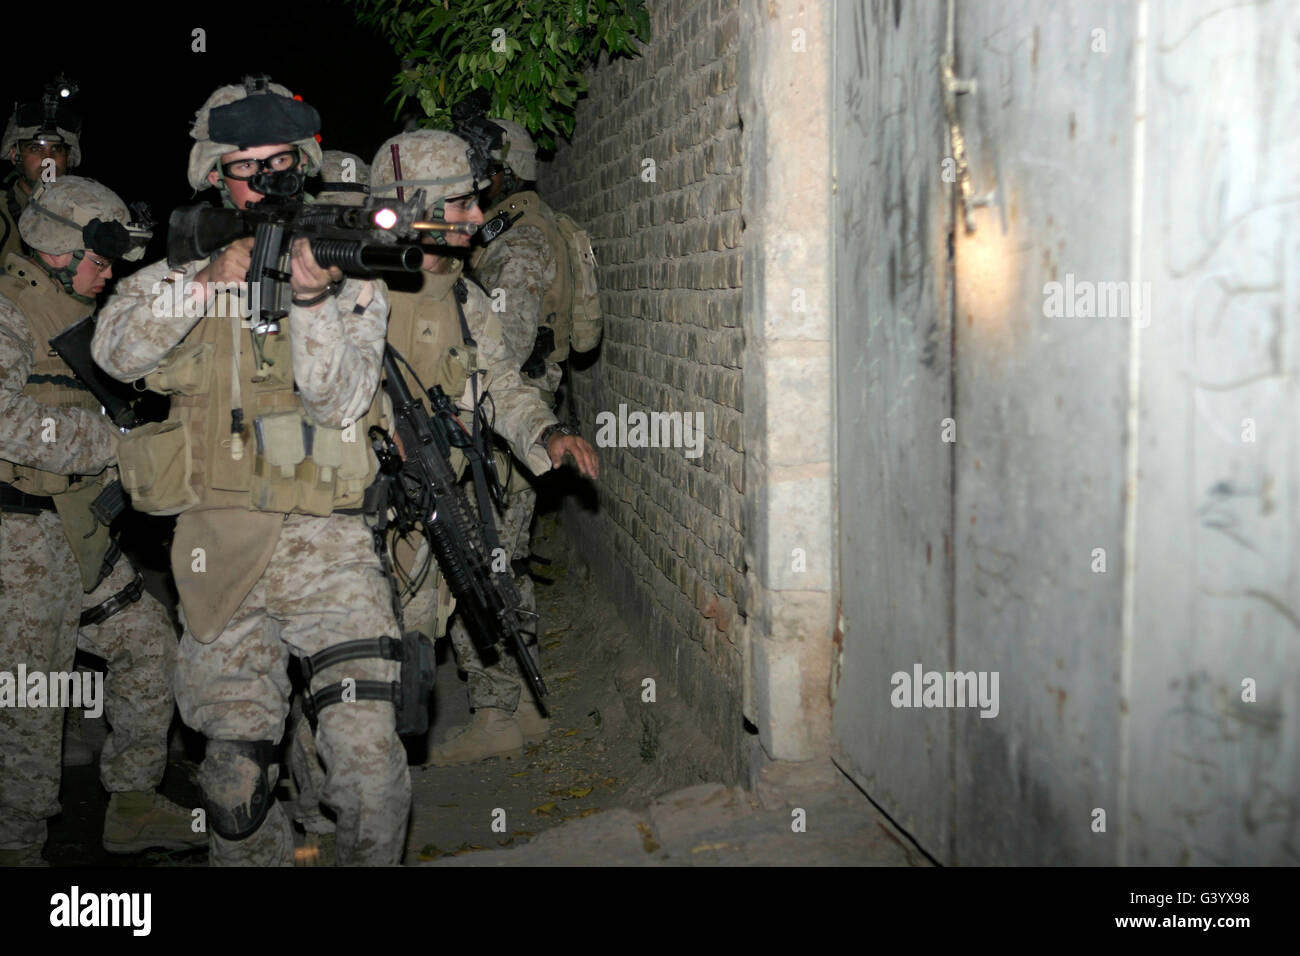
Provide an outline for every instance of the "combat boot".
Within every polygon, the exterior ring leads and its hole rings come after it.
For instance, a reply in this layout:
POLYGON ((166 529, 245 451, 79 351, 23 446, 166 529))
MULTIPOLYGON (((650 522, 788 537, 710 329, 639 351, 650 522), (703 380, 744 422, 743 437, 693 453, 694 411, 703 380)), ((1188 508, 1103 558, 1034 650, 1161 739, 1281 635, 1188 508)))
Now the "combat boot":
POLYGON ((49 863, 41 856, 42 848, 38 846, 30 846, 16 849, 0 849, 0 867, 48 867, 49 863))
POLYGON ((492 757, 509 757, 522 755, 524 740, 517 718, 496 707, 481 707, 476 711, 468 724, 441 744, 430 749, 426 765, 445 766, 469 763, 492 757))
POLYGON ((550 727, 550 720, 543 716, 536 702, 525 690, 521 697, 515 716, 518 722, 525 744, 533 744, 545 739, 550 727))
POLYGON ((194 832, 192 813, 156 792, 151 791, 113 792, 104 822, 103 845, 107 852, 117 854, 135 853, 154 848, 175 850, 206 847, 208 843, 207 832, 194 832))

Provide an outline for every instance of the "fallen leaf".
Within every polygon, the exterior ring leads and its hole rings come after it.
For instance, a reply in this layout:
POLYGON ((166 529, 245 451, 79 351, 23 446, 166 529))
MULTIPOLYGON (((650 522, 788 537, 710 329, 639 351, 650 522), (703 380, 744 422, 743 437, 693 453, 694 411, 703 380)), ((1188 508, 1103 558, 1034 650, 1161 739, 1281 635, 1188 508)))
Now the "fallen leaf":
POLYGON ((537 815, 549 815, 555 810, 556 806, 555 801, 551 801, 530 810, 530 813, 537 815))
POLYGON ((638 822, 637 826, 642 838, 644 852, 652 853, 658 850, 660 846, 653 838, 653 832, 648 825, 642 822, 638 822))
POLYGON ((579 813, 578 817, 583 818, 602 812, 601 808, 595 807, 585 809, 579 813))
POLYGON ((548 644, 543 645, 543 650, 552 650, 560 646, 561 642, 557 640, 558 641, 553 641, 548 644))
POLYGON ((566 737, 570 737, 575 735, 579 733, 579 729, 575 728, 564 733, 563 736, 566 737))
POLYGON ((528 770, 525 770, 510 774, 511 778, 518 778, 522 777, 527 776, 529 772, 528 770))
POLYGON ((715 842, 713 843, 706 843, 696 846, 691 849, 692 854, 693 853, 730 848, 730 844, 726 842, 715 842))
POLYGON ((617 782, 617 778, 613 777, 609 777, 602 781, 603 785, 608 786, 614 786, 617 782))
POLYGON ((581 798, 590 794, 593 788, 589 786, 580 788, 574 787, 568 789, 567 794, 572 798, 581 798))

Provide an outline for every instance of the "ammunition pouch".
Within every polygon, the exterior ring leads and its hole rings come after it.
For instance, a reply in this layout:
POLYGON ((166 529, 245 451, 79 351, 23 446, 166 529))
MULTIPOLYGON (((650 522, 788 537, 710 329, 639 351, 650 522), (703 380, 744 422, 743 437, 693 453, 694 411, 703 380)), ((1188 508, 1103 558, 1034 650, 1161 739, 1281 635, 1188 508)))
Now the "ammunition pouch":
POLYGON ((345 502, 360 502, 373 478, 370 447, 364 422, 355 423, 345 430, 315 425, 305 420, 299 411, 268 413, 255 419, 256 450, 250 490, 250 507, 266 511, 329 515, 345 502))
MULTIPOLYGON (((428 731, 428 699, 433 690, 436 676, 436 661, 433 642, 421 632, 409 631, 400 640, 386 636, 345 642, 300 660, 303 674, 309 686, 315 674, 326 668, 349 660, 375 658, 401 662, 400 680, 395 682, 356 680, 354 700, 380 700, 392 702, 395 709, 398 735, 422 734, 428 731)), ((304 697, 304 711, 314 724, 321 710, 344 700, 345 686, 338 681, 304 697)))
POLYGON ((124 435, 119 443, 118 464, 122 484, 137 511, 157 515, 179 515, 200 502, 191 485, 193 456, 188 428, 180 421, 144 424, 124 435))

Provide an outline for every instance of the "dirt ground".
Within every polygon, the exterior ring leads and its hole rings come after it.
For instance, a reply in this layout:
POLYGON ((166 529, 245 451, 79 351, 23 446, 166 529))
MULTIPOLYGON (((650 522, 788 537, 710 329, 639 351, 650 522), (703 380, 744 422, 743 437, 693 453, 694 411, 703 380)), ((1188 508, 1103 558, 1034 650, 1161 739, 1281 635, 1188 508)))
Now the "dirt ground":
MULTIPOLYGON (((641 702, 642 670, 637 664, 629 622, 584 579, 581 562, 569 553, 551 515, 540 515, 535 528, 533 551, 552 562, 534 566, 540 622, 541 667, 550 692, 547 702, 552 721, 548 737, 515 759, 499 758, 459 767, 422 767, 428 744, 441 740, 470 718, 464 687, 445 639, 439 642, 439 668, 431 730, 427 738, 407 739, 413 789, 413 809, 404 863, 424 863, 481 851, 520 846, 553 827, 619 807, 643 806, 666 790, 721 778, 725 760, 714 742, 695 730, 683 708, 662 696, 653 705, 641 702)), ((134 866, 207 864, 206 851, 146 853, 128 857, 108 856, 98 844, 108 798, 98 783, 97 767, 65 767, 62 793, 63 813, 52 821, 46 856, 54 864, 134 866)), ((199 795, 193 779, 203 747, 196 735, 177 726, 173 734, 172 758, 162 790, 182 805, 195 806, 199 795)), ((306 866, 328 862, 328 845, 319 853, 312 838, 304 834, 300 859, 306 866)), ((91 721, 80 733, 93 747, 102 743, 103 723, 91 721)), ((283 784, 277 791, 283 799, 291 796, 283 784)))

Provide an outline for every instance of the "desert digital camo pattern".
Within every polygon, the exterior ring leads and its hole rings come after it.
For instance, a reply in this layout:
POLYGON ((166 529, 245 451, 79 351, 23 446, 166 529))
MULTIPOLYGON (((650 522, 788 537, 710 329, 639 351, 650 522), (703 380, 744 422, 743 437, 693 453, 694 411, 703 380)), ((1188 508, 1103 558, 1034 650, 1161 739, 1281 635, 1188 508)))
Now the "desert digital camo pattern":
POLYGON ((515 122, 498 117, 489 117, 488 121, 502 127, 502 149, 492 151, 492 157, 508 165, 520 180, 533 181, 537 179, 536 146, 533 140, 524 127, 515 122))
POLYGON ((18 222, 29 198, 29 194, 20 184, 21 177, 17 177, 9 189, 0 192, 0 263, 6 261, 11 254, 22 254, 22 242, 18 227, 18 222))
MULTIPOLYGON (((506 348, 519 367, 527 360, 533 349, 539 326, 546 323, 541 311, 543 297, 557 277, 557 256, 540 229, 532 225, 516 224, 479 251, 474 258, 474 274, 486 291, 504 306, 504 310, 498 314, 506 348)), ((547 361, 545 375, 537 378, 523 377, 524 383, 553 394, 559 385, 562 373, 558 363, 547 361)), ((494 208, 484 215, 495 215, 494 208)))
MULTIPOLYGON (((130 217, 126 204, 116 193, 97 181, 81 176, 65 175, 50 183, 41 183, 33 191, 19 220, 19 230, 23 239, 30 247, 55 255, 61 255, 86 248, 82 228, 96 218, 106 223, 115 221, 125 226, 130 217)), ((133 250, 122 258, 138 260, 143 252, 133 250)))
MULTIPOLYGON (((10 299, 0 293, 0 399, 6 411, 0 418, 0 459, 60 474, 94 475, 104 470, 115 459, 118 433, 109 420, 100 412, 82 408, 64 407, 39 402, 23 392, 35 367, 38 347, 44 353, 46 342, 37 343, 33 330, 21 311, 10 299), (53 421, 54 442, 42 440, 48 435, 46 419, 53 421)), ((47 282, 53 295, 61 295, 52 282, 47 282)), ((37 281, 46 281, 43 272, 37 281)))
MULTIPOLYGON (((196 112, 190 135, 196 141, 191 150, 188 167, 188 179, 193 189, 201 190, 211 187, 206 175, 216 168, 221 156, 242 149, 239 145, 213 142, 210 137, 209 122, 211 110, 247 98, 248 92, 241 83, 219 87, 196 112)), ((322 150, 313 136, 287 144, 299 147, 306 161, 306 174, 310 176, 318 171, 322 162, 322 150)), ((268 83, 266 95, 293 96, 289 89, 278 83, 268 83)), ((280 145, 277 143, 250 143, 245 146, 280 145)))
MULTIPOLYGON (((525 384, 518 371, 519 362, 506 343, 500 313, 493 312, 486 295, 474 282, 467 282, 468 298, 463 307, 467 325, 476 343, 480 396, 485 389, 492 399, 488 407, 495 411, 494 428, 536 474, 551 468, 550 458, 535 440, 556 418, 539 397, 538 389, 525 384)), ((393 292, 394 308, 389 334, 396 341, 407 340, 402 325, 409 321, 459 326, 452 287, 461 270, 460 260, 454 260, 450 273, 426 274, 420 294, 393 292), (413 309, 411 301, 401 297, 418 294, 413 309)), ((470 675, 471 701, 478 698, 510 702, 511 713, 518 704, 521 677, 511 651, 503 648, 499 663, 484 666, 459 620, 452 623, 451 634, 459 665, 470 675)), ((450 610, 449 597, 436 564, 407 605, 405 624, 436 637, 435 614, 444 619, 450 610)), ((531 518, 531 505, 525 517, 512 503, 508 513, 516 528, 501 533, 502 545, 513 557, 520 524, 525 531, 531 518)), ((417 352, 411 362, 425 385, 435 380, 439 356, 417 352)), ((472 386, 467 385, 460 406, 468 409, 472 386)), ((525 608, 533 609, 530 580, 525 595, 525 608)), ((408 568, 419 567, 420 559, 404 562, 408 568)), ((499 530, 504 518, 498 513, 496 517, 499 530)), ((486 706, 505 706, 497 702, 486 706)))
MULTIPOLYGON (((316 423, 329 427, 343 427, 344 420, 361 421, 378 387, 388 306, 387 289, 381 281, 346 279, 337 297, 330 297, 314 310, 292 305, 288 317, 295 384, 305 409, 316 423), (360 301, 365 303, 359 315, 352 307, 360 301)), ((201 317, 172 316, 166 308, 152 308, 162 290, 171 288, 166 279, 189 284, 209 260, 200 260, 170 271, 165 260, 147 266, 119 283, 98 314, 91 352, 97 364, 120 381, 131 382, 153 371, 199 322, 201 317)))
MULTIPOLYGON (((494 707, 511 714, 515 712, 523 694, 530 694, 513 651, 504 647, 498 659, 488 665, 482 661, 463 622, 458 616, 451 622, 450 635, 459 667, 466 672, 468 697, 471 708, 494 707)), ((536 502, 536 492, 529 487, 509 494, 504 513, 494 508, 501 546, 509 555, 510 560, 526 558, 530 548, 528 532, 536 502)), ((536 602, 533 583, 528 574, 515 576, 515 583, 521 595, 521 607, 530 614, 520 614, 521 627, 535 663, 540 663, 536 641, 536 602)))
MULTIPOLYGON (((286 516, 270 562, 213 643, 202 644, 187 627, 177 660, 177 700, 186 723, 211 739, 280 740, 289 706, 290 685, 286 669, 289 653, 312 654, 338 643, 396 633, 387 584, 361 516, 333 515, 329 517, 286 516)), ((324 709, 315 742, 328 769, 322 800, 338 814, 338 863, 392 865, 400 859, 410 801, 410 781, 390 702, 358 701, 324 709)), ((335 427, 364 418, 378 387, 388 304, 384 283, 348 279, 339 294, 312 311, 293 306, 288 317, 293 375, 306 413, 319 424, 335 427)), ((93 350, 96 359, 110 374, 127 381, 152 371, 200 320, 154 315, 155 285, 170 274, 162 261, 123 281, 100 314, 93 350)), ((279 865, 292 863, 292 835, 285 812, 277 804, 256 834, 236 842, 210 833, 210 861, 216 865, 279 865)), ((378 659, 349 662, 317 676, 316 689, 344 678, 397 680, 398 663, 378 659)), ((196 261, 173 275, 179 281, 190 282, 205 263, 196 261)), ((240 781, 207 777, 203 785, 217 789, 239 789, 240 781)), ((177 537, 181 538, 192 513, 178 516, 177 537)))
MULTIPOLYGON (((78 616, 129 585, 136 574, 124 556, 111 573, 92 594, 83 594, 80 571, 57 513, 48 512, 38 515, 0 514, 0 670, 16 674, 20 663, 30 672, 71 672, 77 647, 107 660, 103 705, 110 731, 100 758, 100 779, 108 791, 152 791, 161 783, 167 760, 167 737, 173 710, 171 683, 176 644, 174 631, 162 604, 146 591, 139 600, 100 624, 78 629, 78 616)), ((64 711, 56 707, 18 708, 0 707, 0 849, 44 845, 47 818, 59 812, 58 798, 64 711)))
MULTIPOLYGON (((362 516, 322 516, 287 516, 269 566, 241 604, 223 634, 210 644, 198 643, 187 628, 181 642, 176 671, 176 697, 184 722, 212 739, 279 741, 284 731, 291 691, 287 668, 290 655, 311 655, 348 640, 396 634, 388 586, 362 516)), ((327 771, 320 799, 337 814, 337 860, 342 865, 394 865, 400 861, 410 806, 410 783, 405 751, 396 733, 394 709, 389 702, 363 701, 337 703, 320 711, 315 743, 327 771)), ((230 841, 210 832, 211 861, 215 865, 292 865, 293 843, 288 817, 277 803, 260 829, 246 840, 230 841)), ((376 658, 346 661, 314 675, 313 692, 345 679, 397 681, 400 663, 376 658)))

